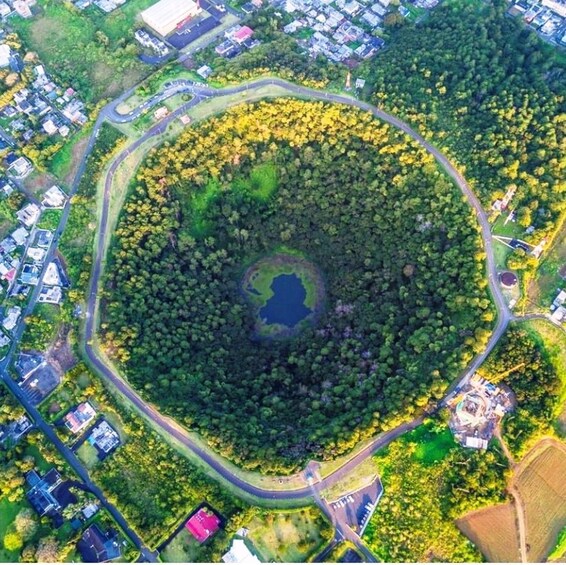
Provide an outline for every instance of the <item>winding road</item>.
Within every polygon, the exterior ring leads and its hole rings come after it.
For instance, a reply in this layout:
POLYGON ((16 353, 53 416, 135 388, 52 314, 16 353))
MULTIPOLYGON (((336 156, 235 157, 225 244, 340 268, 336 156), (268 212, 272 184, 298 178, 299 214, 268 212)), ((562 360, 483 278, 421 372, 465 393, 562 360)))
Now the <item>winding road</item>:
MULTIPOLYGON (((493 250, 493 241, 488 219, 479 201, 464 178, 443 154, 403 121, 370 104, 345 95, 319 91, 293 84, 277 78, 256 80, 251 83, 217 90, 190 81, 180 80, 167 83, 163 91, 155 95, 126 115, 118 113, 117 107, 132 94, 134 89, 128 91, 102 109, 95 124, 71 187, 70 196, 75 194, 102 124, 106 121, 119 124, 133 121, 143 113, 177 93, 190 93, 193 98, 150 129, 145 134, 119 153, 112 163, 105 177, 103 203, 97 239, 96 251, 87 301, 85 332, 85 354, 102 377, 109 382, 160 430, 187 448, 224 479, 243 492, 265 500, 303 500, 308 497, 320 498, 321 491, 337 483, 373 454, 400 436, 422 424, 424 416, 418 417, 376 437, 331 474, 310 485, 304 472, 304 486, 298 488, 284 487, 273 489, 263 488, 249 482, 237 475, 230 466, 213 452, 192 440, 186 429, 162 414, 149 404, 101 358, 92 344, 95 337, 99 290, 109 218, 110 197, 114 175, 122 162, 135 150, 152 137, 163 134, 171 122, 191 108, 208 99, 232 95, 271 86, 281 87, 288 95, 352 106, 371 113, 377 118, 404 132, 431 154, 457 185, 475 211, 480 227, 487 259, 486 270, 489 286, 498 314, 497 323, 484 351, 476 356, 464 372, 452 384, 447 391, 444 400, 467 381, 485 360, 513 318, 499 286, 493 250)), ((108 502, 98 487, 92 483, 87 471, 71 450, 61 442, 52 428, 24 395, 7 370, 25 326, 24 317, 31 313, 37 301, 46 267, 55 254, 59 238, 67 222, 71 205, 69 200, 64 209, 60 223, 47 254, 45 265, 20 323, 15 330, 12 346, 7 356, 0 364, 3 380, 29 413, 37 425, 53 443, 92 492, 96 495, 134 542, 146 560, 155 560, 155 555, 149 551, 116 508, 108 502)), ((343 531, 349 539, 355 533, 343 531)))
MULTIPOLYGON (((458 186, 474 210, 479 221, 487 259, 487 274, 489 285, 498 313, 497 324, 484 351, 476 356, 464 373, 450 386, 444 399, 465 382, 485 360, 513 318, 497 281, 497 272, 494 258, 492 236, 487 216, 478 199, 463 177, 443 154, 403 121, 368 103, 343 95, 319 91, 290 83, 281 79, 272 78, 257 80, 252 83, 221 89, 215 89, 185 80, 168 83, 165 90, 145 102, 135 110, 126 115, 117 113, 118 102, 106 108, 106 116, 111 122, 122 123, 133 120, 147 109, 180 92, 191 93, 194 98, 149 130, 115 158, 105 178, 103 204, 95 256, 87 304, 87 318, 85 331, 86 355, 103 377, 113 384, 135 407, 164 432, 189 449, 232 485, 253 496, 266 499, 300 499, 312 495, 311 487, 306 484, 303 488, 266 489, 247 482, 236 474, 213 453, 192 440, 185 429, 150 405, 118 374, 99 356, 97 350, 92 345, 96 332, 98 296, 108 224, 108 218, 113 177, 120 164, 138 147, 153 136, 163 133, 170 122, 204 100, 217 97, 228 96, 269 86, 277 86, 287 91, 289 95, 352 106, 371 113, 377 118, 404 132, 431 154, 458 186)), ((423 420, 422 416, 375 437, 371 443, 353 456, 342 466, 320 481, 320 488, 326 488, 335 484, 375 452, 403 434, 419 426, 423 420)))

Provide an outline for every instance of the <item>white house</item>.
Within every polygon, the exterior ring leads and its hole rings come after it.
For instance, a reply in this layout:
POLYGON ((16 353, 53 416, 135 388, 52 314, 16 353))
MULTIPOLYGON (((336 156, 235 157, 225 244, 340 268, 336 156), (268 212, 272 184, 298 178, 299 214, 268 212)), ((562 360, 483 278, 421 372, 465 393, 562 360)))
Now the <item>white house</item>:
POLYGON ((222 556, 222 561, 225 563, 235 563, 248 565, 261 563, 257 556, 252 553, 242 539, 233 539, 230 550, 222 556))

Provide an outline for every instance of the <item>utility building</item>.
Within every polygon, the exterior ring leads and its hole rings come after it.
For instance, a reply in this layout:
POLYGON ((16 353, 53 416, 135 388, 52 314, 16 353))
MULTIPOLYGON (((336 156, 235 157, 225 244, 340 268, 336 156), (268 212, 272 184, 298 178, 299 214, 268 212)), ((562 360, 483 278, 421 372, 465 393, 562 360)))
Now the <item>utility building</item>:
POLYGON ((168 35, 185 24, 188 20, 197 15, 202 11, 198 3, 193 0, 161 0, 141 13, 142 20, 157 33, 164 37, 168 35))

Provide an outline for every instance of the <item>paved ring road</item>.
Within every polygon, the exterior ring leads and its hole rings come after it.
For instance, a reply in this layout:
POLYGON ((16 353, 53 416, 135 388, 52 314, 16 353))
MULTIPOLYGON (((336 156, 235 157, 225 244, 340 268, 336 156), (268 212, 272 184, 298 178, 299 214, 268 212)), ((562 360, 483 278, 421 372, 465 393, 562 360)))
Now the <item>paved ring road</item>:
MULTIPOLYGON (((263 499, 299 499, 312 495, 312 488, 308 486, 296 489, 265 489, 249 483, 238 476, 210 451, 194 442, 183 428, 148 404, 117 374, 98 356, 91 343, 96 331, 95 326, 98 288, 102 269, 104 242, 107 235, 109 202, 113 175, 117 168, 131 152, 151 137, 164 132, 169 123, 188 109, 207 99, 240 93, 266 86, 279 86, 295 96, 348 105, 370 112, 376 117, 402 131, 418 143, 435 158, 460 189, 476 212, 487 258, 486 268, 489 285, 498 313, 497 324, 483 352, 475 357, 463 374, 449 388, 444 399, 470 377, 484 361, 504 332, 512 317, 497 281, 497 272, 494 258, 492 237, 487 216, 478 199, 461 174, 455 169, 446 156, 400 119, 372 105, 347 96, 314 90, 276 78, 258 80, 248 85, 241 85, 217 90, 188 81, 178 81, 125 116, 116 111, 117 102, 105 108, 104 116, 110 121, 122 123, 133 120, 142 112, 178 92, 190 92, 196 97, 171 114, 117 156, 107 174, 105 181, 102 215, 100 221, 96 254, 87 305, 87 316, 85 338, 87 355, 98 371, 148 418, 166 433, 188 448, 230 483, 247 493, 263 499)), ((422 423, 422 416, 379 435, 365 448, 350 459, 341 467, 320 481, 316 487, 325 488, 336 483, 376 451, 406 432, 415 428, 422 423)))

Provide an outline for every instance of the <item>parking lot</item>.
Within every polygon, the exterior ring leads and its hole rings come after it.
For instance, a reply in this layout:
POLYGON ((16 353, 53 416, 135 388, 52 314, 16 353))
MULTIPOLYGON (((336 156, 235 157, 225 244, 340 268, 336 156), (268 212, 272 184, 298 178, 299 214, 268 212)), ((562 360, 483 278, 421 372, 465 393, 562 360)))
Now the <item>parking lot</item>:
POLYGON ((382 484, 377 477, 371 484, 355 492, 347 494, 336 500, 329 502, 330 507, 335 514, 337 521, 348 524, 351 529, 361 535, 375 509, 383 491, 382 484))

